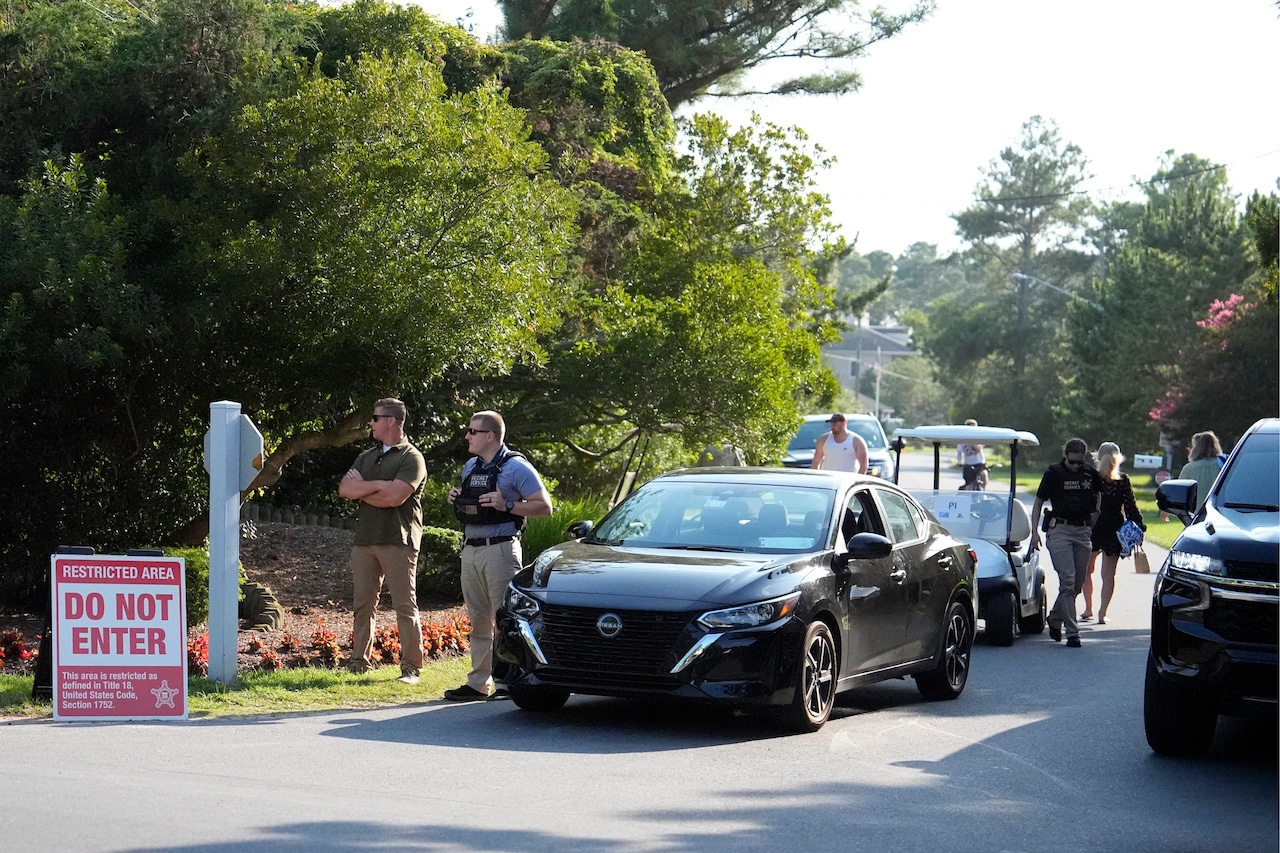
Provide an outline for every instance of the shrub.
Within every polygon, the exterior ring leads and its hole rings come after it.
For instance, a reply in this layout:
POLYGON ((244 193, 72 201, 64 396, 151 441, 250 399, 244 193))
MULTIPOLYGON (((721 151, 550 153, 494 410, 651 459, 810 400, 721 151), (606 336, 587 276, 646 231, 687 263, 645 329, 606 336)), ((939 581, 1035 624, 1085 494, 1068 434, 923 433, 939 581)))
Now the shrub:
MULTIPOLYGON (((417 573, 417 589, 420 595, 430 595, 456 601, 462 598, 460 575, 460 555, 462 536, 460 531, 446 528, 424 527, 417 573)), ((601 495, 590 495, 585 497, 553 502, 554 511, 551 516, 529 518, 522 536, 522 560, 527 566, 543 551, 566 540, 565 529, 574 522, 586 519, 597 521, 608 511, 608 498, 601 495)))
MULTIPOLYGON (((163 549, 166 556, 184 558, 186 591, 187 626, 191 627, 207 622, 209 610, 209 585, 210 563, 207 545, 203 547, 167 548, 163 549)), ((246 580, 242 563, 239 567, 239 583, 243 584, 246 580)))
POLYGON ((188 659, 188 675, 206 676, 208 672, 209 642, 208 632, 189 640, 187 647, 188 659))
POLYGON ((398 636, 398 628, 394 626, 377 628, 372 639, 372 659, 386 664, 398 664, 400 660, 401 646, 398 636))
POLYGON ((341 653, 339 643, 335 634, 323 626, 323 622, 320 622, 312 633, 312 648, 322 665, 331 668, 337 668, 342 662, 345 656, 341 653))
POLYGON ((417 569, 417 590, 419 594, 425 594, 456 600, 461 597, 460 572, 460 552, 462 540, 462 531, 439 527, 424 527, 417 569))
POLYGON ((29 645, 22 631, 6 630, 0 633, 0 669, 7 665, 14 671, 23 672, 34 668, 35 661, 38 656, 38 637, 33 646, 29 645))
POLYGON ((529 518, 522 539, 523 560, 527 566, 546 549, 566 541, 566 528, 575 522, 583 520, 599 521, 608 510, 608 497, 601 495, 587 495, 565 500, 553 500, 553 514, 549 516, 529 518))
POLYGON ((178 557, 184 559, 185 571, 187 625, 192 626, 207 622, 209 605, 209 556, 206 548, 198 547, 164 549, 167 557, 178 557))

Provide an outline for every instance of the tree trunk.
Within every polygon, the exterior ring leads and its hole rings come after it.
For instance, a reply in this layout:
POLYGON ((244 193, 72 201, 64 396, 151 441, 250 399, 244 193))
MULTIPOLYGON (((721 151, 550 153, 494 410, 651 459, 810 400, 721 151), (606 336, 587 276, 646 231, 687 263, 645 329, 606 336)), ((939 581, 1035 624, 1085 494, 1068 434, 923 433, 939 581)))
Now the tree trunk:
MULTIPOLYGON (((306 432, 284 440, 276 449, 264 458, 261 470, 248 487, 241 492, 242 501, 255 491, 268 488, 276 483, 282 474, 283 468, 293 457, 321 447, 344 446, 367 436, 365 413, 355 412, 328 429, 306 432)), ((182 544, 192 547, 199 547, 209 535, 209 515, 207 511, 190 522, 178 537, 182 544)))

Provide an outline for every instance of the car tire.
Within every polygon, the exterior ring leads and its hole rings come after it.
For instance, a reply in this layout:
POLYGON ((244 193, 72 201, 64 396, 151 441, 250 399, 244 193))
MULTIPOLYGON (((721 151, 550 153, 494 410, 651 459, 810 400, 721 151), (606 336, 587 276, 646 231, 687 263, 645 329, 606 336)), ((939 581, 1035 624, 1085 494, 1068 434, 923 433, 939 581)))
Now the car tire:
POLYGON ((934 669, 914 675, 917 687, 922 696, 930 701, 953 700, 963 692, 971 665, 974 628, 972 614, 962 601, 953 601, 948 607, 941 640, 942 646, 934 669))
POLYGON ((557 711, 566 703, 570 695, 570 691, 554 687, 518 685, 513 684, 508 688, 511 700, 518 707, 526 711, 547 713, 557 711))
POLYGON ((1144 722, 1146 737, 1150 748, 1159 755, 1182 757, 1197 757, 1205 755, 1210 749, 1216 728, 1217 714, 1210 703, 1196 690, 1173 682, 1159 675, 1154 656, 1149 652, 1144 689, 1144 722))
POLYGON ((1039 587, 1037 612, 1031 616, 1020 618, 1019 623, 1020 634, 1028 635, 1036 635, 1043 632, 1047 623, 1048 605, 1047 590, 1042 582, 1039 587))
POLYGON ((985 624, 985 638, 988 644, 1000 646, 1011 646, 1015 638, 1015 616, 1018 607, 1017 594, 1012 590, 1005 589, 996 593, 986 605, 985 624))
POLYGON ((836 684, 838 677, 838 657, 830 628, 820 620, 809 624, 801 649, 801 657, 797 668, 795 693, 791 705, 776 719, 786 730, 804 733, 816 732, 825 724, 834 705, 836 684))

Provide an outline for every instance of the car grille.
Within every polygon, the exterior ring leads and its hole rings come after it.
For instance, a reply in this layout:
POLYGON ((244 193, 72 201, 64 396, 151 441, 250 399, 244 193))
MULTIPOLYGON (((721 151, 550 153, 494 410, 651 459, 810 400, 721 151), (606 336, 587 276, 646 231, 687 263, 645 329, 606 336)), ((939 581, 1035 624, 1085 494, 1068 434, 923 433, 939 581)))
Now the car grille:
POLYGON ((1227 562, 1227 572, 1229 577, 1240 580, 1249 581, 1257 581, 1275 583, 1280 580, 1280 572, 1276 563, 1238 561, 1232 560, 1227 562))
POLYGON ((1242 601, 1216 597, 1206 614, 1206 627, 1228 642, 1239 643, 1253 643, 1275 645, 1277 641, 1277 604, 1242 601))
POLYGON ((539 669, 538 674, 544 681, 565 682, 602 687, 620 687, 665 690, 674 689, 680 682, 668 674, 678 655, 672 649, 696 614, 555 606, 544 604, 541 609, 543 623, 537 639, 548 661, 548 666, 539 669), (596 629, 596 621, 606 612, 616 614, 622 619, 623 629, 616 637, 606 638, 596 629))

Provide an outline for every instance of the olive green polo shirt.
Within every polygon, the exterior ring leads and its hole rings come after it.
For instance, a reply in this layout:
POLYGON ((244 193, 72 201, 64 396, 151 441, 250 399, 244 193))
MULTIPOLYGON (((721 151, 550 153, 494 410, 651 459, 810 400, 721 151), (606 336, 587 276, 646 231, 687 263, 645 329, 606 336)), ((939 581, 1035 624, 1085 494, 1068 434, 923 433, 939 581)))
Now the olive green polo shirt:
POLYGON ((351 466, 366 480, 401 480, 413 486, 412 494, 399 507, 376 507, 360 500, 353 545, 411 545, 415 550, 420 547, 422 532, 421 492, 426 476, 425 461, 420 451, 405 439, 386 451, 379 445, 362 452, 351 466))

